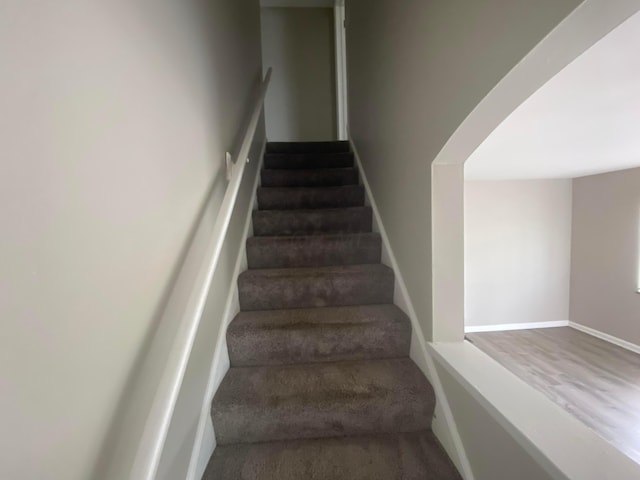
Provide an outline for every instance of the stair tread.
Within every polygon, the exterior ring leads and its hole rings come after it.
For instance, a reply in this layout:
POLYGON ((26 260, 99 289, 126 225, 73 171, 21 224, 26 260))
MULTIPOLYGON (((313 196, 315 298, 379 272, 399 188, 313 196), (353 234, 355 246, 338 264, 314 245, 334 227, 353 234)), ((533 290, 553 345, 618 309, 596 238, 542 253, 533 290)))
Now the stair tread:
POLYGON ((408 356, 411 337, 411 327, 409 319, 399 308, 392 304, 317 308, 240 312, 231 323, 227 332, 227 342, 232 366, 256 366, 335 361, 392 358, 408 356))
POLYGON ((275 187, 300 186, 325 186, 358 185, 358 169, 353 167, 351 168, 334 168, 312 169, 263 169, 261 173, 262 186, 275 187))
POLYGON ((271 330, 281 327, 301 326, 306 328, 312 325, 320 328, 325 326, 342 325, 350 326, 380 322, 408 322, 406 315, 396 306, 392 304, 383 304, 379 305, 361 305, 337 307, 310 308, 244 312, 240 312, 232 322, 229 328, 230 333, 265 328, 271 330))
POLYGON ((435 403, 433 389, 417 366, 408 358, 258 367, 232 367, 223 380, 213 400, 212 413, 220 444, 253 442, 302 438, 319 438, 331 436, 417 431, 429 428, 435 403))
POLYGON ((292 277, 320 276, 331 275, 357 275, 364 274, 368 275, 383 274, 394 274, 391 268, 382 264, 359 264, 357 265, 346 265, 315 267, 296 267, 286 268, 264 269, 246 270, 239 275, 240 278, 247 277, 269 279, 269 278, 292 277))
POLYGON ((348 141, 313 141, 311 142, 268 142, 266 148, 266 153, 294 153, 317 152, 350 152, 350 145, 348 141))
POLYGON ((270 243, 275 242, 288 244, 323 239, 327 240, 350 239, 366 239, 371 238, 380 239, 380 234, 376 232, 357 232, 353 233, 321 233, 310 235, 299 235, 295 236, 285 235, 259 236, 253 236, 248 238, 247 241, 253 243, 270 243))
POLYGON ((262 173, 267 172, 275 174, 284 174, 288 173, 296 175, 305 176, 310 176, 314 174, 335 173, 344 173, 357 171, 357 167, 337 167, 333 168, 324 168, 302 169, 278 169, 262 168, 262 173))
POLYGON ((265 168, 270 169, 307 169, 330 168, 349 168, 354 166, 354 155, 349 152, 328 152, 324 153, 310 152, 303 152, 299 153, 291 152, 285 153, 269 153, 265 154, 264 161, 265 168))
POLYGON ((309 209, 273 210, 254 210, 252 216, 255 235, 260 236, 308 235, 318 233, 363 233, 372 231, 372 211, 370 207, 363 206, 355 207, 309 209))
POLYGON ((294 209, 288 210, 284 209, 280 210, 254 210, 253 215, 267 215, 280 214, 289 216, 295 214, 306 213, 316 215, 327 213, 343 213, 347 211, 357 212, 362 211, 370 211, 372 207, 364 206, 359 206, 355 207, 346 207, 326 208, 316 209, 312 208, 294 209))
POLYGON ((363 185, 346 185, 342 186, 316 187, 259 187, 257 193, 258 204, 260 210, 281 210, 343 208, 364 206, 365 200, 365 194, 363 185))
POLYGON ((312 267, 340 265, 379 263, 381 258, 381 236, 376 233, 353 233, 279 236, 257 236, 248 238, 246 243, 248 264, 250 269, 263 268, 312 267))
POLYGON ((290 193, 301 192, 322 192, 326 191, 337 192, 351 190, 359 190, 365 187, 362 185, 338 185, 336 186, 332 186, 318 187, 308 186, 286 187, 258 187, 258 191, 281 191, 290 193))
POLYGON ((202 480, 232 479, 253 480, 298 480, 303 479, 326 480, 461 480, 460 476, 432 432, 424 431, 413 433, 303 440, 223 446, 216 448, 202 480))

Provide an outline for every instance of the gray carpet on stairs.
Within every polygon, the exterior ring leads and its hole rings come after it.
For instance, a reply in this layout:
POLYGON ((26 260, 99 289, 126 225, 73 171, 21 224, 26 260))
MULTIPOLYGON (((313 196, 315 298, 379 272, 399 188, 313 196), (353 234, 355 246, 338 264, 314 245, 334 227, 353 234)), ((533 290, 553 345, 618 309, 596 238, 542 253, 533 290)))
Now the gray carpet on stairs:
POLYGON ((212 412, 218 444, 249 443, 279 440, 418 431, 430 428, 435 399, 431 386, 415 364, 408 358, 398 359, 321 363, 265 367, 233 368, 225 378, 213 402, 212 412))
POLYGON ((263 169, 261 175, 262 187, 325 187, 351 185, 357 185, 359 180, 357 168, 338 168, 336 169, 316 169, 310 170, 292 169, 263 169))
POLYGON ((319 308, 240 312, 228 328, 227 339, 231 366, 255 366, 293 364, 407 357, 410 348, 411 336, 411 323, 404 313, 393 304, 319 308))
POLYGON ((365 193, 363 185, 345 185, 347 186, 327 187, 296 187, 268 188, 260 187, 257 192, 258 205, 261 209, 268 210, 304 209, 319 208, 328 209, 346 207, 356 207, 364 204, 365 193))
POLYGON ((279 236, 249 237, 246 248, 249 269, 303 267, 317 267, 337 265, 372 264, 379 262, 381 255, 381 239, 379 234, 369 232, 354 234, 331 234, 304 236, 279 236))
POLYGON ((372 211, 365 206, 364 189, 358 182, 358 174, 348 142, 321 142, 299 143, 268 143, 258 196, 258 209, 252 214, 254 236, 247 240, 248 269, 237 278, 241 311, 226 331, 231 366, 213 399, 211 411, 218 445, 205 472, 204 480, 460 480, 460 476, 430 430, 436 399, 430 383, 408 356, 412 336, 410 320, 393 302, 395 277, 391 268, 381 264, 381 238, 372 231, 372 211))
POLYGON ((417 433, 288 441, 218 447, 213 455, 203 480, 393 480, 448 480, 459 479, 454 467, 432 433, 427 431, 417 433))

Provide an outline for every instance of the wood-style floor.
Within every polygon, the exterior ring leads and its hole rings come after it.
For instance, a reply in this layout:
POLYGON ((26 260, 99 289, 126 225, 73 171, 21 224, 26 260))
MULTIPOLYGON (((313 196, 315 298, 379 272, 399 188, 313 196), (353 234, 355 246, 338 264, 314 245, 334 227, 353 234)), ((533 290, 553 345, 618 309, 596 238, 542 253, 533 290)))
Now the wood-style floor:
POLYGON ((640 356, 610 343, 568 327, 556 328, 467 334, 468 340, 522 379, 545 394, 552 400, 586 424, 634 460, 640 464, 640 356))

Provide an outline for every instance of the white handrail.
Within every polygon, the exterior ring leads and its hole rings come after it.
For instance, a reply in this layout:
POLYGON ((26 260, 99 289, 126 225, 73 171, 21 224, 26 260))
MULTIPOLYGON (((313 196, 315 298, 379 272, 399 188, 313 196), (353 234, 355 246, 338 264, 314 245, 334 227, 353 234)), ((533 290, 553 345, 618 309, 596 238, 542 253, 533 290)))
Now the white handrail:
MULTIPOLYGON (((269 68, 260 87, 250 120, 238 154, 233 163, 230 174, 230 179, 211 233, 212 242, 207 248, 202 267, 199 271, 195 284, 197 288, 190 295, 168 357, 165 371, 162 376, 146 421, 143 433, 134 461, 130 476, 131 480, 154 480, 179 392, 213 278, 219 259, 248 158, 262 110, 271 75, 271 68, 269 68)), ((160 322, 171 321, 171 318, 164 319, 164 315, 160 322)))

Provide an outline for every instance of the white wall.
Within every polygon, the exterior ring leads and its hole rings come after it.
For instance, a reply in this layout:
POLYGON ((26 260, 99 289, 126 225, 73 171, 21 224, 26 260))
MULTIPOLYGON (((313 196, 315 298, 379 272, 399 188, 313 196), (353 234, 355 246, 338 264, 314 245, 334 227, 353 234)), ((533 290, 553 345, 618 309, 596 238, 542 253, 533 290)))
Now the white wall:
POLYGON ((573 229, 571 279, 571 321, 578 323, 640 346, 640 296, 636 291, 640 286, 640 168, 573 179, 573 229))
POLYGON ((507 324, 569 321, 569 285, 571 253, 572 180, 531 180, 465 181, 465 326, 483 326, 507 324))
POLYGON ((273 67, 272 83, 266 99, 266 107, 267 135, 270 141, 306 141, 335 139, 337 135, 336 99, 335 86, 334 17, 332 8, 262 8, 262 47, 264 68, 273 67))
POLYGON ((640 166, 640 159, 637 154, 640 144, 638 137, 629 133, 629 125, 640 124, 640 58, 635 47, 640 43, 640 14, 636 13, 590 48, 528 98, 501 124, 489 136, 465 163, 465 178, 481 179, 546 178, 571 178, 631 168, 640 166))
POLYGON ((347 4, 347 32, 350 134, 358 148, 394 252, 427 340, 432 338, 431 303, 431 163, 458 126, 505 74, 554 27, 581 2, 577 0, 488 0, 484 2, 420 0, 408 0, 400 3, 392 0, 349 0, 347 4))
MULTIPOLYGON (((109 448, 103 447, 131 372, 160 315, 166 295, 202 207, 219 205, 224 187, 223 152, 232 148, 261 71, 258 1, 140 1, 110 0, 53 2, 8 0, 0 3, 0 106, 0 221, 3 229, 0 252, 0 312, 3 334, 0 340, 0 477, 10 479, 63 478, 68 480, 100 478, 97 461, 109 448)), ((145 378, 142 387, 154 391, 153 379, 145 378)))

